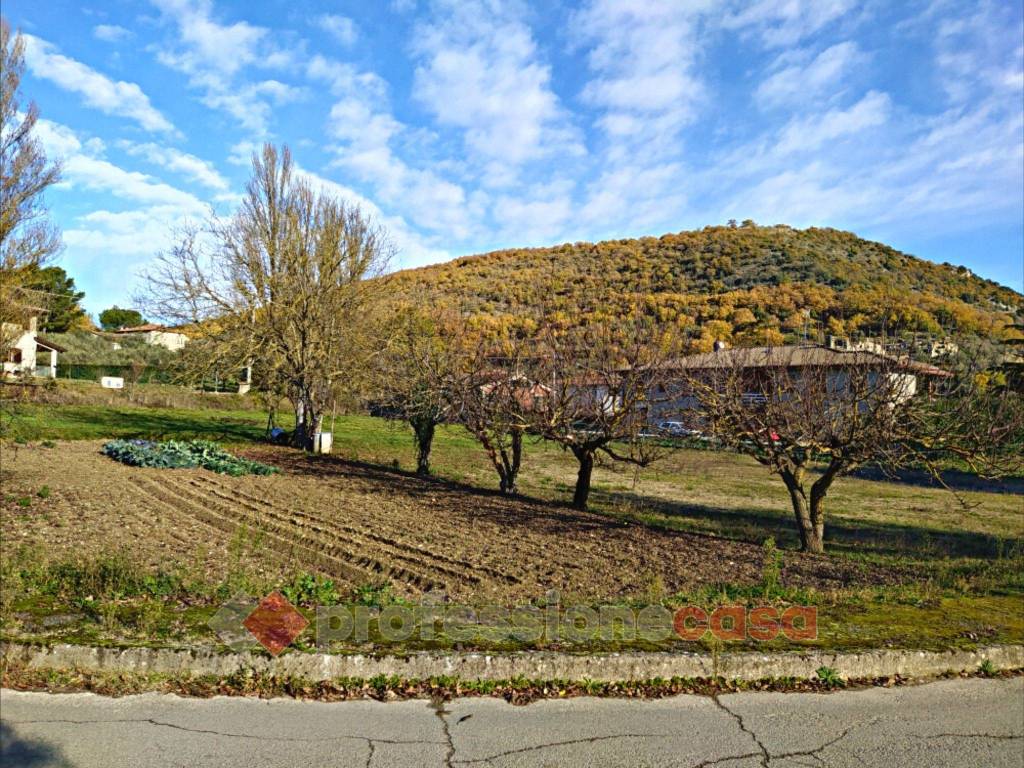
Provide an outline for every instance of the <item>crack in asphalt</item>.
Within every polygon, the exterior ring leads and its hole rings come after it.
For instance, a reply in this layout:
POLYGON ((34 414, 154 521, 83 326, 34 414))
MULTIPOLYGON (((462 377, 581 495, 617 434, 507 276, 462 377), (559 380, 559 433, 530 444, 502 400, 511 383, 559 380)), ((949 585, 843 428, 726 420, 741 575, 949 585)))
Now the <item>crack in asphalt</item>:
POLYGON ((874 717, 864 723, 856 723, 843 730, 839 735, 814 749, 808 750, 799 750, 777 754, 772 754, 753 731, 746 725, 741 716, 724 705, 716 695, 712 697, 717 706, 731 716, 737 723, 742 731, 750 735, 758 747, 759 751, 720 757, 698 763, 692 768, 709 768, 728 761, 757 757, 761 757, 761 765, 765 768, 770 768, 772 761, 802 757, 809 757, 815 760, 820 764, 825 764, 819 753, 845 739, 856 728, 869 726, 878 721, 881 717, 874 717))
POLYGON ((617 734, 559 741, 530 746, 498 753, 481 758, 458 760, 453 762, 463 765, 482 763, 489 763, 497 758, 556 747, 600 742, 610 740, 636 738, 671 738, 675 734, 656 734, 652 733, 644 734, 626 733, 628 734, 617 734))
POLYGON ((446 741, 447 750, 444 759, 444 764, 445 768, 452 768, 455 749, 448 722, 444 717, 452 711, 444 709, 444 701, 438 698, 432 700, 429 706, 434 712, 441 723, 442 731, 446 741))
POLYGON ((976 733, 943 733, 926 736, 910 734, 912 738, 926 739, 955 738, 980 738, 998 740, 1020 740, 1024 739, 1024 734, 998 734, 976 733))
MULTIPOLYGON (((748 734, 754 741, 758 748, 761 759, 761 764, 763 768, 768 768, 771 756, 768 750, 755 733, 747 727, 742 717, 738 713, 734 712, 722 703, 718 695, 713 695, 711 699, 719 709, 723 711, 736 721, 741 731, 748 734)), ((758 754, 748 755, 757 757, 758 754)), ((722 762, 721 758, 718 762, 722 762)))
MULTIPOLYGON (((443 700, 435 699, 429 706, 440 721, 444 740, 374 738, 350 734, 318 738, 309 738, 282 736, 278 737, 189 727, 151 718, 63 719, 20 720, 3 719, 13 725, 65 724, 80 725, 124 723, 147 724, 192 733, 261 741, 309 743, 340 741, 362 741, 368 745, 366 768, 371 768, 379 744, 412 745, 418 744, 445 745, 446 751, 443 764, 447 768, 457 765, 492 764, 495 759, 564 746, 590 744, 623 739, 657 739, 672 738, 678 734, 650 733, 621 733, 543 743, 497 753, 480 758, 459 760, 455 758, 456 749, 446 715, 451 714, 443 700)), ((755 732, 747 724, 742 716, 725 705, 717 696, 712 696, 713 703, 735 722, 741 731, 749 736, 758 748, 754 751, 717 757, 696 764, 691 768, 710 768, 735 760, 759 758, 763 768, 770 768, 773 761, 798 758, 809 758, 819 765, 826 765, 821 753, 845 739, 855 730, 870 726, 883 718, 878 716, 851 725, 834 737, 814 749, 800 750, 772 754, 755 732)), ((941 733, 929 735, 906 734, 907 738, 930 740, 957 738, 970 738, 1013 741, 1024 740, 1024 734, 966 733, 941 733)), ((466 715, 456 722, 461 723, 472 715, 466 715)))
POLYGON ((402 745, 415 744, 440 744, 445 743, 421 739, 409 740, 380 738, 348 734, 330 737, 314 738, 279 736, 269 736, 194 728, 157 720, 152 718, 123 718, 78 720, 72 719, 12 720, 4 717, 4 722, 14 725, 63 724, 85 725, 126 723, 147 724, 186 732, 261 741, 278 742, 315 743, 349 740, 368 742, 373 750, 373 743, 402 745))

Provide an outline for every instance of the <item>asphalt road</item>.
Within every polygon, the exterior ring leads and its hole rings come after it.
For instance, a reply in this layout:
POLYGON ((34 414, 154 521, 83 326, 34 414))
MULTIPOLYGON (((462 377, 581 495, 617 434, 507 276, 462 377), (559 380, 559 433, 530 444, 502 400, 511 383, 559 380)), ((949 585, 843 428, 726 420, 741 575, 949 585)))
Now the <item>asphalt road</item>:
POLYGON ((920 686, 817 694, 727 694, 715 699, 693 696, 647 701, 599 699, 544 701, 520 708, 495 699, 462 699, 439 706, 426 701, 325 703, 225 698, 204 700, 152 694, 115 699, 86 694, 57 695, 3 691, 0 695, 3 766, 245 766, 371 766, 726 766, 736 768, 751 766, 882 766, 1024 767, 1024 677, 995 680, 975 679, 942 681, 920 686))

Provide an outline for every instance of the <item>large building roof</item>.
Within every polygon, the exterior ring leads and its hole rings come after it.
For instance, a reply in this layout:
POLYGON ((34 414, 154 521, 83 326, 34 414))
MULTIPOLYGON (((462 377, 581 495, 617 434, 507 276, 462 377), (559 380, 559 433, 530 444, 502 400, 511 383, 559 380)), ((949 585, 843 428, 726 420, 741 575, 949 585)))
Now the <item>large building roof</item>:
POLYGON ((142 333, 156 331, 160 331, 174 333, 181 333, 177 329, 153 323, 146 324, 132 327, 123 327, 110 332, 113 333, 128 334, 135 333, 142 333))
POLYGON ((665 368, 695 370, 737 368, 762 368, 839 367, 860 366, 871 367, 896 366, 904 370, 922 375, 949 376, 948 372, 928 364, 868 351, 851 351, 831 349, 823 346, 807 344, 783 346, 730 348, 674 359, 665 364, 665 368))

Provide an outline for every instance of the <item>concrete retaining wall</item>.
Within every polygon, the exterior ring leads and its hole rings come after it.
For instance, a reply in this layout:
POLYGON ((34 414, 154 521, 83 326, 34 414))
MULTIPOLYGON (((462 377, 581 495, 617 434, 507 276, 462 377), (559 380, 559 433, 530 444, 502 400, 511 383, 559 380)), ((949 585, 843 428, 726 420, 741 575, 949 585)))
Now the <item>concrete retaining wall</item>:
POLYGON ((4 660, 42 669, 77 669, 85 671, 126 672, 226 676, 247 668, 262 674, 295 677, 315 681, 344 677, 367 678, 382 675, 413 679, 446 675, 467 680, 505 680, 513 678, 615 681, 679 677, 713 677, 749 681, 772 677, 813 678, 818 667, 832 667, 844 678, 870 678, 891 676, 924 677, 948 672, 976 671, 985 659, 997 670, 1024 668, 1024 645, 982 647, 976 650, 929 651, 881 650, 842 653, 824 652, 760 654, 744 653, 713 655, 677 653, 638 653, 573 655, 551 652, 526 652, 494 655, 482 653, 417 653, 402 657, 289 653, 275 659, 254 653, 224 654, 208 651, 130 648, 109 649, 70 645, 39 647, 5 642, 0 647, 4 660))

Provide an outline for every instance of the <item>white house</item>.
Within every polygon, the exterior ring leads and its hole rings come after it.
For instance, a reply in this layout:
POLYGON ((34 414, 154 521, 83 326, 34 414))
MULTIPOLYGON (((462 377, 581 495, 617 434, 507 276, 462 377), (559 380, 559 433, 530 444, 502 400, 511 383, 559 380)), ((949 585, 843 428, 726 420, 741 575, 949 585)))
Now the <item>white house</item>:
POLYGON ((37 334, 38 326, 37 317, 33 316, 27 321, 27 327, 8 323, 3 324, 2 333, 4 341, 5 355, 2 365, 3 377, 19 377, 34 376, 48 378, 56 378, 57 357, 59 353, 65 351, 63 347, 37 334))
POLYGON ((173 351, 178 351, 184 348, 188 341, 188 337, 184 334, 160 325, 152 323, 133 327, 123 327, 111 333, 124 337, 133 336, 142 338, 146 344, 160 346, 173 351))

